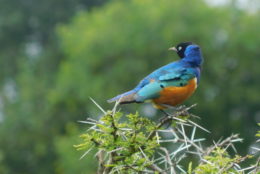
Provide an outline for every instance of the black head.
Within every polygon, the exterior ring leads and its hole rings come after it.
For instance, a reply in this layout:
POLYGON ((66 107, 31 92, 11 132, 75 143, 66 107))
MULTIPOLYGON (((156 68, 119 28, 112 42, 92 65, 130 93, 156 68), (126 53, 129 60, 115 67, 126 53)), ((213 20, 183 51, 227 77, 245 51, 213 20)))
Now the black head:
POLYGON ((185 51, 188 46, 194 44, 191 42, 182 42, 184 43, 180 43, 176 46, 177 52, 177 54, 181 57, 179 58, 184 58, 185 55, 184 54, 185 51))
POLYGON ((170 48, 170 50, 172 50, 176 51, 180 58, 184 58, 185 55, 184 54, 185 51, 188 46, 194 44, 191 42, 182 42, 184 43, 180 43, 175 47, 170 48))

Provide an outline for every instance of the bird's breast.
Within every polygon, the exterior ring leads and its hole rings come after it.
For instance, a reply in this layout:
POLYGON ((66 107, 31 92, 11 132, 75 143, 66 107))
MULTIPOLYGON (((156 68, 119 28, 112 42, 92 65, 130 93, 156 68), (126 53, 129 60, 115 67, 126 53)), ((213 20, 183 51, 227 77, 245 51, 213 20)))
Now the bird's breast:
POLYGON ((156 108, 160 109, 164 109, 167 108, 163 105, 177 106, 176 105, 180 104, 190 97, 196 89, 197 87, 197 78, 194 78, 190 80, 187 85, 180 87, 172 86, 163 88, 160 94, 159 98, 153 99, 153 103, 154 103, 156 108))

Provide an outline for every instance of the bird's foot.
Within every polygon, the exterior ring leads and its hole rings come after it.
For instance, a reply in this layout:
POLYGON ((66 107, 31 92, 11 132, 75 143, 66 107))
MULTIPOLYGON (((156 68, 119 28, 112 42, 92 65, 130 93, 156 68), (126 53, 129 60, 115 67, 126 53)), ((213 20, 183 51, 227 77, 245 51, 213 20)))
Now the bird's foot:
POLYGON ((179 116, 181 117, 185 117, 188 116, 189 118, 190 114, 188 111, 189 110, 188 107, 184 106, 186 105, 182 105, 180 106, 175 109, 176 113, 179 112, 179 116))
POLYGON ((176 112, 177 111, 181 111, 186 108, 188 108, 184 105, 180 105, 179 107, 175 107, 176 112))

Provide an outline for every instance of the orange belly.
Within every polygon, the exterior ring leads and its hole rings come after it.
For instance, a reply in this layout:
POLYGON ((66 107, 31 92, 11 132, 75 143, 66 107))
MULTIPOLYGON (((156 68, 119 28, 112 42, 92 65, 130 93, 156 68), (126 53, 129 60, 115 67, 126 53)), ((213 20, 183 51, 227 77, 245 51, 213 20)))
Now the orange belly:
POLYGON ((183 102, 189 97, 191 96, 196 89, 197 85, 197 79, 195 78, 191 79, 186 86, 178 87, 167 87, 163 89, 160 93, 160 97, 156 99, 153 99, 153 103, 154 103, 156 108, 161 109, 165 109, 166 107, 162 105, 168 105, 175 106, 182 103, 183 102))

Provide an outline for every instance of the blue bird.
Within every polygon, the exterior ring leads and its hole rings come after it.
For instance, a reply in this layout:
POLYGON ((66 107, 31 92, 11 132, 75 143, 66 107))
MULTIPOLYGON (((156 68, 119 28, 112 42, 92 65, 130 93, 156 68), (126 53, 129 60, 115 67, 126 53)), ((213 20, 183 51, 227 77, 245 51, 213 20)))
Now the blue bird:
POLYGON ((121 104, 134 103, 142 103, 146 101, 151 101, 156 109, 165 109, 169 106, 175 106, 183 102, 193 94, 197 87, 200 80, 201 68, 203 61, 201 50, 199 46, 190 42, 183 42, 174 47, 169 48, 169 50, 176 51, 181 60, 173 62, 162 67, 154 71, 143 79, 139 83, 135 88, 129 91, 119 95, 107 101, 110 103, 117 101, 121 104))

